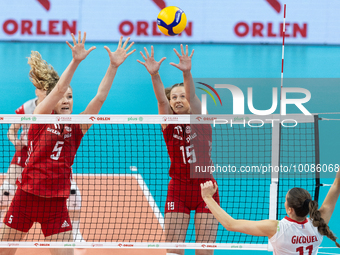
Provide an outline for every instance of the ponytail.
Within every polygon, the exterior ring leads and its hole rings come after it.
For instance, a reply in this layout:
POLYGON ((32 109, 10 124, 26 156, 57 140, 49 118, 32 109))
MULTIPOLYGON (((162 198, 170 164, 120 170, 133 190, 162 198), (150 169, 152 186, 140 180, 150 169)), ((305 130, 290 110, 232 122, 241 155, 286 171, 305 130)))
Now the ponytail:
POLYGON ((330 229, 328 225, 327 225, 322 217, 320 212, 318 209, 318 203, 315 201, 310 201, 309 204, 309 212, 310 218, 312 221, 313 226, 318 228, 318 232, 322 235, 326 236, 333 241, 334 241, 337 247, 340 248, 340 244, 336 241, 337 238, 330 229))
POLYGON ((29 74, 30 78, 30 79, 33 84, 37 89, 44 90, 48 93, 54 88, 57 83, 59 79, 59 75, 58 74, 51 65, 50 65, 44 60, 42 58, 39 52, 35 51, 31 51, 31 55, 28 59, 28 63, 31 67, 29 74))

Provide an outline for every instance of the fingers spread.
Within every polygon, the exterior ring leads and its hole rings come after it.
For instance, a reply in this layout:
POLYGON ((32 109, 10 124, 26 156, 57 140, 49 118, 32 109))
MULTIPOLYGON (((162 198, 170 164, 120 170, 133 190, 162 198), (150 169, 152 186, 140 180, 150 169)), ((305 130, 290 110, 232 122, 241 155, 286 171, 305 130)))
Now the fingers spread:
POLYGON ((71 34, 73 41, 74 45, 76 45, 77 44, 73 33, 71 33, 71 34))
POLYGON ((175 48, 173 49, 175 53, 178 57, 182 57, 181 56, 175 48))
POLYGON ((178 67, 178 64, 176 64, 172 62, 169 64, 176 67, 178 67))
POLYGON ((81 43, 81 31, 78 31, 78 43, 81 43))
POLYGON ((124 43, 122 48, 124 49, 128 43, 130 39, 130 37, 128 37, 126 41, 124 43))
POLYGON ((126 51, 129 51, 130 49, 134 44, 134 42, 133 42, 127 47, 126 51))
POLYGON ((131 51, 132 52, 127 53, 127 57, 128 56, 135 52, 137 50, 135 49, 131 51))
POLYGON ((186 55, 184 53, 183 45, 181 43, 180 47, 181 45, 181 51, 182 55, 186 55))
POLYGON ((106 49, 109 54, 111 53, 110 49, 108 48, 110 47, 104 46, 105 50, 106 49))
POLYGON ((73 46, 67 41, 66 42, 67 44, 72 50, 73 46))
POLYGON ((145 65, 145 63, 137 59, 137 62, 143 65, 144 67, 145 65))
POLYGON ((120 48, 121 48, 123 36, 121 36, 119 41, 117 49, 120 48))
POLYGON ((84 44, 85 44, 86 38, 86 32, 84 32, 84 36, 82 42, 84 44))
POLYGON ((191 58, 192 57, 194 53, 194 49, 193 49, 191 54, 190 57, 191 58))
POLYGON ((143 59, 146 61, 146 57, 144 55, 142 51, 140 51, 140 53, 143 59))
POLYGON ((151 47, 151 57, 154 57, 154 49, 152 44, 151 47))
POLYGON ((167 57, 163 57, 159 62, 160 65, 166 58, 167 57))
POLYGON ((146 47, 144 47, 145 52, 147 57, 149 57, 150 56, 148 52, 146 47))
POLYGON ((94 46, 92 46, 89 50, 88 48, 88 53, 89 53, 93 50, 97 48, 94 46))

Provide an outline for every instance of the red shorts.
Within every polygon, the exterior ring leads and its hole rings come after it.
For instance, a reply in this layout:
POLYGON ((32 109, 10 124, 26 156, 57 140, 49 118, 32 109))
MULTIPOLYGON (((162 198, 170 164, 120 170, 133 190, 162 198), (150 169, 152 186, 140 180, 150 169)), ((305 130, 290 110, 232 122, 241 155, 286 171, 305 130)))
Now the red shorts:
MULTIPOLYGON (((171 179, 168 186, 168 193, 166 202, 165 207, 165 213, 173 212, 190 214, 190 210, 194 210, 198 213, 211 213, 201 196, 201 192, 200 183, 203 183, 208 180, 203 179, 195 180, 192 182, 186 183, 176 179, 171 179)), ((220 205, 219 195, 217 190, 213 197, 216 202, 220 205)))
POLYGON ((46 198, 37 196, 26 192, 18 188, 3 222, 8 226, 14 229, 24 232, 28 232, 32 226, 34 222, 39 222, 43 233, 45 237, 56 234, 72 230, 72 227, 67 208, 66 202, 67 198, 46 198))
POLYGON ((20 151, 16 151, 15 154, 12 159, 11 164, 17 165, 22 167, 23 168, 25 167, 25 163, 28 155, 28 151, 27 146, 24 146, 20 151))

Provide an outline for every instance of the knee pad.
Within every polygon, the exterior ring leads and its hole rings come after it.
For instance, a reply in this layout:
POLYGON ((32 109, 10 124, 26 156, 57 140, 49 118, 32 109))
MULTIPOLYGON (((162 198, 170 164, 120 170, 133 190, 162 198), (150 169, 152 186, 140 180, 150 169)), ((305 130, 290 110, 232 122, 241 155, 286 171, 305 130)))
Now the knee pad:
POLYGON ((75 211, 80 211, 81 207, 81 194, 79 189, 75 181, 72 180, 71 182, 71 186, 70 195, 67 201, 68 210, 75 211))
POLYGON ((16 186, 14 185, 9 184, 7 181, 4 181, 3 185, 0 188, 0 205, 1 207, 5 207, 9 206, 14 196, 16 190, 16 186))

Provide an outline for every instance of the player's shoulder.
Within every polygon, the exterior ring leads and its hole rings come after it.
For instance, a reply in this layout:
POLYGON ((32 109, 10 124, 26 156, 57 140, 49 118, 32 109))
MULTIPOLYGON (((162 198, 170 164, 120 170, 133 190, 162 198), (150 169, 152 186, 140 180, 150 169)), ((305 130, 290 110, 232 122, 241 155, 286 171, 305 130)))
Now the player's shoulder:
POLYGON ((27 101, 22 105, 14 112, 17 114, 33 114, 34 111, 36 107, 36 102, 37 98, 32 98, 34 99, 31 99, 27 101))

